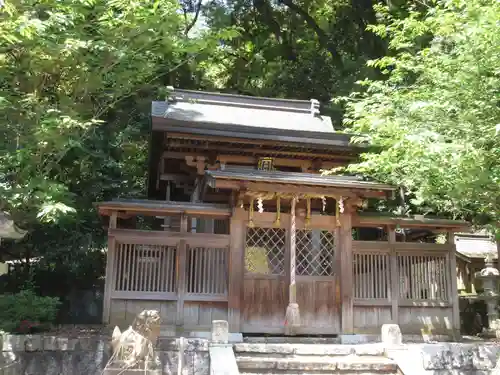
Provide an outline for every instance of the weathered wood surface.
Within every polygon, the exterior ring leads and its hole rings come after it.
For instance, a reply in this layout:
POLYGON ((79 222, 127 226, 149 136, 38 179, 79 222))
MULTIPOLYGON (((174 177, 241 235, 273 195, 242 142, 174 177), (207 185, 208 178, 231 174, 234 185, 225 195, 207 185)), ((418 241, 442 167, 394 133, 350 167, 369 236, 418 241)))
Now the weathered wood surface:
POLYGON ((227 303, 223 302, 184 302, 182 312, 183 315, 181 323, 177 319, 177 303, 173 301, 166 302, 162 301, 146 300, 112 300, 110 308, 110 324, 119 326, 121 328, 127 328, 133 321, 137 313, 145 309, 154 309, 159 310, 163 326, 169 326, 174 328, 182 324, 185 329, 190 329, 197 330, 202 329, 209 330, 211 326, 212 320, 227 320, 228 314, 227 303))
POLYGON ((337 334, 341 332, 340 326, 341 318, 341 307, 339 302, 340 286, 335 277, 319 277, 297 276, 297 301, 300 307, 301 320, 302 326, 301 333, 314 332, 322 332, 325 334, 337 334))
POLYGON ((353 256, 352 249, 353 245, 352 232, 352 218, 349 206, 346 206, 344 212, 340 214, 339 248, 340 252, 340 273, 341 287, 342 325, 341 325, 343 333, 353 333, 353 326, 354 322, 353 311, 353 256))
POLYGON ((245 223, 246 215, 243 208, 235 208, 231 219, 230 226, 231 240, 229 258, 228 310, 228 320, 231 332, 241 332, 241 327, 242 295, 243 291, 244 260, 245 244, 245 223))
POLYGON ((452 308, 448 307, 399 307, 399 324, 403 333, 408 334, 418 334, 423 332, 436 333, 448 333, 452 331, 452 308))
POLYGON ((392 315, 390 306, 356 306, 356 304, 353 308, 354 332, 358 333, 373 334, 380 334, 380 327, 384 324, 392 323, 392 315))
POLYGON ((245 275, 243 285, 242 308, 242 332, 253 333, 284 333, 284 328, 285 313, 288 303, 288 286, 283 276, 271 276, 245 275))

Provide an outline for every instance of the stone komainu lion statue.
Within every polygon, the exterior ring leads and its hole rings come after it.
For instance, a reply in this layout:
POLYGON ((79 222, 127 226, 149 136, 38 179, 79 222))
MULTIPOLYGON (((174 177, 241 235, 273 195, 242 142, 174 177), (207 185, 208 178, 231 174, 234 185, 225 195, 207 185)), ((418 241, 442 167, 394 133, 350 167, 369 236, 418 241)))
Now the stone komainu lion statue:
POLYGON ((115 367, 121 367, 125 369, 156 369, 161 368, 161 363, 153 348, 160 334, 161 320, 159 312, 155 310, 144 310, 137 316, 132 325, 122 333, 118 327, 115 327, 112 336, 111 345, 113 350, 113 354, 108 365, 115 367))

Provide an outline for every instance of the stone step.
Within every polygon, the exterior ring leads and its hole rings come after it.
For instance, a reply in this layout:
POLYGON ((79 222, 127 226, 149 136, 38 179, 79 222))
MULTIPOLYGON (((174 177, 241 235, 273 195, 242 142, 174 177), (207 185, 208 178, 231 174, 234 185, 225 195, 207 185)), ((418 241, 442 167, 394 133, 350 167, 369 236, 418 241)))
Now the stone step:
POLYGON ((288 373, 297 371, 304 372, 325 372, 330 373, 334 372, 359 374, 362 373, 387 374, 396 374, 398 370, 398 366, 394 361, 384 357, 366 356, 323 357, 313 356, 302 356, 283 358, 279 358, 248 356, 238 356, 236 360, 241 373, 270 373, 286 371, 288 373))
POLYGON ((276 344, 285 343, 308 344, 341 344, 341 337, 302 337, 292 336, 294 337, 286 336, 287 337, 281 336, 244 336, 242 340, 246 343, 278 343, 276 344))
POLYGON ((329 344, 276 344, 254 343, 242 343, 233 345, 236 355, 266 355, 270 356, 272 355, 280 357, 289 356, 346 356, 350 355, 365 356, 384 356, 384 347, 380 344, 367 344, 351 345, 329 344))

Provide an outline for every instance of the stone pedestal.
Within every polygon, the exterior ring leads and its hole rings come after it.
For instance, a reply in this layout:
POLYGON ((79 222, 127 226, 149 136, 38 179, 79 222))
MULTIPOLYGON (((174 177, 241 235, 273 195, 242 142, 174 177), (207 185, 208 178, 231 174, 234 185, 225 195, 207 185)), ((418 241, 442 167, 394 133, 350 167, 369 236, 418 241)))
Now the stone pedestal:
POLYGON ((384 345, 389 347, 402 345, 402 334, 400 328, 398 324, 383 324, 381 330, 381 340, 384 345))
POLYGON ((213 322, 212 320, 211 342, 214 344, 227 344, 229 340, 229 325, 227 321, 223 320, 214 320, 213 322))

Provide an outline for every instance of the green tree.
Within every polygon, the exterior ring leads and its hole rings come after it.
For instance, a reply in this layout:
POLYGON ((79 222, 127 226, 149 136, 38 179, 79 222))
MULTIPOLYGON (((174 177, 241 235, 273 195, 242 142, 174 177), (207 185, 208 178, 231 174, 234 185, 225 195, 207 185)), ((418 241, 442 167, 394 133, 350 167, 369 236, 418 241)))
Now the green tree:
MULTIPOLYGON (((376 70, 366 66, 366 60, 385 55, 385 44, 382 39, 366 30, 366 26, 377 21, 372 1, 336 0, 235 0, 229 1, 217 0, 207 3, 203 12, 207 25, 213 30, 230 26, 238 27, 241 31, 238 37, 224 43, 197 67, 202 73, 198 79, 198 86, 250 95, 304 99, 315 98, 327 104, 332 95, 344 95, 349 94, 356 80, 372 75, 376 70)), ((330 112, 337 126, 341 125, 339 107, 334 105, 330 112)))
POLYGON ((56 249, 63 249, 69 254, 74 250, 101 246, 104 236, 93 204, 97 201, 123 195, 136 196, 145 194, 145 177, 150 133, 148 116, 151 100, 165 97, 164 87, 183 78, 181 68, 216 46, 220 37, 230 39, 232 33, 224 29, 218 30, 218 35, 202 29, 194 36, 186 36, 186 25, 194 20, 191 11, 181 15, 179 3, 175 0, 139 1, 69 0, 57 1, 8 0, 0 10, 0 209, 10 212, 18 224, 30 232, 24 241, 15 246, 6 245, 3 250, 22 253, 27 257, 37 254, 62 259, 56 249))
POLYGON ((351 94, 347 101, 347 113, 345 119, 348 131, 366 135, 357 140, 372 142, 374 151, 365 154, 361 163, 350 167, 350 171, 361 172, 388 182, 404 186, 412 204, 423 213, 438 212, 474 220, 478 224, 496 231, 500 218, 500 109, 499 104, 500 72, 498 63, 500 59, 500 35, 498 25, 500 17, 500 3, 495 0, 452 0, 432 2, 422 10, 411 10, 404 19, 392 18, 387 9, 379 6, 378 13, 385 16, 385 22, 370 28, 378 35, 388 39, 391 52, 387 56, 371 61, 370 65, 379 69, 386 75, 386 80, 366 80, 360 83, 365 87, 363 93, 351 94))

